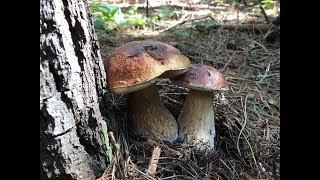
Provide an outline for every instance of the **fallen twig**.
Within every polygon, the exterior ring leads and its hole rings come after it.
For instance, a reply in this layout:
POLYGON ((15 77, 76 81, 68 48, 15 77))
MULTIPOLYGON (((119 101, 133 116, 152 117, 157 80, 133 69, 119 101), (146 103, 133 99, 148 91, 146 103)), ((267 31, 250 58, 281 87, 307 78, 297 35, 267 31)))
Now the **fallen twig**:
POLYGON ((116 142, 115 138, 112 131, 111 130, 108 134, 109 137, 112 144, 115 146, 116 150, 116 154, 115 156, 112 160, 110 164, 112 165, 110 166, 109 167, 113 166, 112 167, 112 174, 108 173, 110 170, 110 168, 107 168, 104 172, 101 177, 96 180, 101 180, 110 179, 110 175, 112 179, 115 179, 114 175, 116 164, 117 163, 120 152, 119 153, 120 147, 121 146, 117 143, 116 142))
MULTIPOLYGON (((137 167, 130 165, 131 169, 132 168, 139 173, 146 179, 149 179, 154 180, 156 179, 147 174, 139 170, 137 167)), ((139 179, 141 178, 136 178, 139 179)))
POLYGON ((216 29, 223 28, 225 30, 229 30, 246 31, 259 32, 263 33, 267 32, 270 28, 270 25, 264 24, 256 24, 258 25, 253 24, 249 24, 235 25, 223 24, 225 25, 216 25, 211 28, 216 29))
POLYGON ((261 11, 261 12, 263 15, 267 23, 269 23, 270 22, 268 17, 264 9, 260 4, 259 7, 261 11))
MULTIPOLYGON (((210 28, 213 29, 219 29, 221 28, 225 30, 233 31, 235 30, 243 32, 244 31, 255 32, 259 32, 262 34, 266 33, 272 26, 271 26, 268 24, 257 24, 259 25, 253 24, 243 24, 239 25, 229 24, 215 24, 215 25, 210 28)), ((169 31, 174 28, 175 28, 180 25, 185 24, 185 23, 197 20, 204 19, 211 16, 204 16, 206 17, 192 19, 181 22, 174 25, 165 29, 159 31, 159 33, 161 33, 169 31)))
POLYGON ((159 158, 161 153, 161 148, 158 147, 160 146, 155 146, 157 147, 154 147, 151 158, 150 159, 149 165, 147 171, 145 172, 151 176, 154 176, 156 172, 159 158))
POLYGON ((177 27, 177 26, 185 24, 185 23, 194 21, 203 19, 208 18, 212 19, 214 21, 218 24, 219 24, 214 18, 210 16, 206 16, 202 17, 189 19, 189 18, 190 17, 188 13, 187 15, 183 17, 176 23, 174 25, 167 28, 159 31, 159 33, 167 32, 168 31, 172 29, 177 27))
POLYGON ((172 149, 167 146, 162 145, 157 143, 156 141, 149 139, 146 141, 146 145, 147 144, 154 147, 157 146, 158 146, 163 149, 163 150, 166 154, 170 154, 175 156, 179 156, 179 157, 183 155, 178 151, 172 149))
POLYGON ((120 147, 121 146, 117 143, 116 142, 116 141, 112 131, 111 130, 108 134, 110 138, 111 142, 117 149, 118 151, 120 147))

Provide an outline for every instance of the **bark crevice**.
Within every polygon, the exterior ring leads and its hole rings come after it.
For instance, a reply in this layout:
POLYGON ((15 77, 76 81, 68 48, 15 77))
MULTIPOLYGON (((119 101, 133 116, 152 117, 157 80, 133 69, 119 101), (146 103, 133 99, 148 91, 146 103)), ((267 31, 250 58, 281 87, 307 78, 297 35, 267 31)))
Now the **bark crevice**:
POLYGON ((86 1, 72 0, 40 0, 40 96, 40 172, 41 179, 95 179, 103 173, 111 158, 111 149, 108 138, 107 131, 107 126, 104 121, 108 115, 103 108, 108 108, 107 99, 104 99, 104 93, 106 90, 106 78, 97 40, 93 27, 88 5, 86 1))
POLYGON ((69 2, 68 2, 65 0, 63 1, 64 7, 64 14, 69 26, 69 28, 71 35, 72 40, 75 47, 74 48, 75 53, 78 58, 78 60, 82 73, 84 70, 84 66, 83 61, 86 59, 82 51, 84 43, 85 45, 87 41, 86 40, 84 29, 83 29, 81 24, 78 19, 79 18, 75 12, 72 14, 69 9, 69 2), (72 16, 71 15, 75 16, 73 18, 72 20, 71 18, 72 16), (73 20, 74 22, 71 21, 73 20))

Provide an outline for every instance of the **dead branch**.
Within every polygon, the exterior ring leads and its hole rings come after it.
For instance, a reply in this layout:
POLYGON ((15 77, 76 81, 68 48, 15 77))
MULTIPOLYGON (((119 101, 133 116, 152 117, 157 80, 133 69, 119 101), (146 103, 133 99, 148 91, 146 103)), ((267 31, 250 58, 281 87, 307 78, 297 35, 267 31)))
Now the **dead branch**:
POLYGON ((261 12, 263 15, 267 23, 270 23, 269 19, 264 9, 260 4, 259 7, 261 11, 261 12))
POLYGON ((111 143, 117 148, 117 152, 119 150, 120 146, 117 142, 116 144, 116 141, 112 131, 111 130, 108 134, 108 136, 110 137, 111 143))
MULTIPOLYGON (((272 27, 268 24, 243 24, 239 25, 227 24, 221 24, 216 21, 213 17, 209 16, 205 16, 197 18, 189 19, 189 17, 188 15, 181 18, 178 23, 174 24, 174 25, 159 31, 159 33, 167 32, 177 27, 186 23, 190 22, 207 18, 209 18, 216 23, 215 24, 215 25, 210 28, 215 29, 223 28, 223 29, 232 31, 233 30, 240 31, 259 32, 264 34, 272 27)), ((269 21, 269 19, 266 20, 269 21)))
POLYGON ((161 148, 158 147, 160 146, 155 146, 157 147, 154 147, 151 158, 150 159, 149 165, 147 171, 145 172, 151 176, 154 176, 156 172, 159 158, 161 153, 161 148))
POLYGON ((189 19, 190 15, 189 17, 190 14, 188 14, 184 16, 176 23, 174 25, 160 31, 158 32, 161 33, 166 32, 171 30, 172 29, 177 27, 178 26, 185 24, 185 23, 194 21, 203 19, 208 18, 212 19, 214 21, 218 24, 219 24, 214 18, 210 16, 206 16, 202 17, 189 19))
POLYGON ((149 0, 147 0, 146 3, 146 17, 149 17, 149 0))
MULTIPOLYGON (((111 142, 114 146, 116 150, 116 152, 115 156, 112 160, 111 163, 110 163, 113 168, 114 169, 118 159, 120 152, 119 153, 120 148, 120 144, 116 142, 115 138, 112 131, 111 130, 108 134, 109 137, 111 142)), ((108 173, 110 169, 111 168, 107 168, 104 172, 101 177, 96 180, 101 180, 110 179, 110 175, 111 176, 115 173, 108 173)))
MULTIPOLYGON (((143 180, 144 179, 147 179, 156 180, 156 179, 145 173, 141 171, 135 166, 130 165, 130 167, 139 173, 141 173, 139 174, 143 176, 143 180)), ((142 179, 142 177, 137 177, 139 178, 134 178, 138 180, 142 179)))
POLYGON ((146 141, 146 145, 147 144, 150 146, 154 147, 158 146, 162 148, 160 149, 163 149, 164 153, 168 155, 179 156, 179 157, 183 155, 178 151, 172 149, 167 146, 165 146, 156 142, 156 141, 149 139, 146 141))
POLYGON ((247 8, 247 4, 246 0, 243 0, 244 7, 245 5, 247 8))

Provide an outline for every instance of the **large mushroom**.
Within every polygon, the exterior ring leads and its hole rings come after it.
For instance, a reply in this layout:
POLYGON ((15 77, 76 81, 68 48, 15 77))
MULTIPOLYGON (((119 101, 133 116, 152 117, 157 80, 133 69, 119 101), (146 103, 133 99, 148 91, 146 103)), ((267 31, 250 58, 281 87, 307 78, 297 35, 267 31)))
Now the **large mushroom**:
POLYGON ((158 77, 165 78, 170 78, 181 74, 185 72, 191 63, 189 59, 173 46, 158 41, 148 40, 143 41, 133 41, 122 45, 115 49, 110 56, 105 66, 107 77, 108 86, 110 91, 116 94, 127 94, 127 105, 128 121, 129 127, 135 134, 147 137, 154 137, 171 142, 178 138, 178 129, 176 120, 165 106, 161 100, 156 87, 154 83, 158 77))
POLYGON ((214 92, 224 91, 229 89, 228 83, 224 78, 223 74, 214 68, 209 66, 203 65, 191 65, 187 71, 183 74, 170 79, 173 83, 190 89, 188 93, 187 97, 182 110, 177 120, 179 128, 180 133, 180 137, 184 142, 194 144, 198 149, 202 151, 206 150, 210 150, 214 148, 215 127, 214 117, 213 96, 214 92))

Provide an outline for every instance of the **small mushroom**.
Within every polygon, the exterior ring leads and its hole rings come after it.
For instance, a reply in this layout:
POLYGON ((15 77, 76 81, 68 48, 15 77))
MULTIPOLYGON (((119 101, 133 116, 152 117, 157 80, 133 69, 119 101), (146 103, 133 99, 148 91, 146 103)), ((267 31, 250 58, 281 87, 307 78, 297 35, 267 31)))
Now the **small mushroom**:
POLYGON ((147 137, 155 137, 159 139, 172 142, 178 138, 178 129, 176 120, 165 106, 161 100, 156 87, 154 83, 158 77, 163 78, 170 78, 184 73, 190 65, 190 60, 177 49, 170 45, 158 41, 147 40, 143 41, 133 41, 122 45, 115 49, 110 56, 105 66, 107 77, 108 86, 111 92, 118 94, 127 94, 127 102, 128 124, 135 134, 147 137))
POLYGON ((181 140, 182 139, 187 143, 193 144, 201 151, 214 149, 215 128, 213 102, 213 92, 217 92, 227 90, 229 89, 227 82, 224 78, 223 74, 214 68, 209 66, 203 65, 190 65, 189 69, 183 74, 170 79, 173 83, 190 89, 188 93, 187 97, 182 110, 178 118, 178 123, 181 140))

